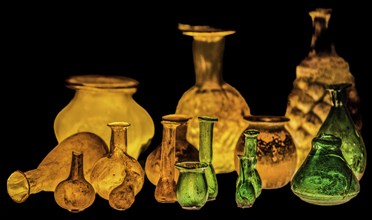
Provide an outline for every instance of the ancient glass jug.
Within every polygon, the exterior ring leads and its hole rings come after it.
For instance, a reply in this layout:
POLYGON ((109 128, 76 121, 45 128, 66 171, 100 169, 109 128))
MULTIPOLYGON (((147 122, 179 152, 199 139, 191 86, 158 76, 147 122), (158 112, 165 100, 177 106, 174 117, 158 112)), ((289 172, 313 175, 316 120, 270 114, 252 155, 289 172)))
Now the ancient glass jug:
POLYGON ((177 129, 181 124, 172 116, 166 116, 168 117, 163 117, 161 122, 163 126, 163 134, 161 146, 160 165, 159 169, 160 173, 156 186, 154 194, 156 201, 163 203, 172 203, 177 201, 176 195, 175 162, 175 158, 177 133, 177 129), (168 120, 173 119, 174 120, 168 120))
POLYGON ((245 141, 245 145, 243 154, 237 155, 239 160, 240 168, 236 182, 235 199, 238 208, 249 208, 253 206, 256 200, 261 193, 262 185, 261 179, 258 172, 256 168, 257 160, 257 137, 260 131, 253 129, 248 129, 244 131, 245 141))
POLYGON ((88 182, 90 182, 90 175, 93 167, 97 160, 105 156, 108 152, 108 148, 104 140, 97 135, 90 132, 79 132, 68 137, 63 140, 48 153, 41 162, 36 169, 31 170, 24 172, 18 170, 14 172, 8 177, 7 184, 7 191, 12 200, 18 203, 22 203, 26 201, 29 196, 43 191, 54 192, 57 185, 69 175, 71 164, 71 152, 76 151, 83 153, 85 155, 84 164, 84 175, 88 182))
POLYGON ((345 159, 352 170, 358 179, 359 181, 363 175, 366 168, 367 158, 367 154, 364 142, 362 136, 355 125, 348 109, 346 106, 346 102, 347 88, 351 86, 351 84, 332 84, 327 86, 327 90, 329 90, 332 103, 332 106, 326 119, 320 128, 317 135, 326 134, 332 134, 336 136, 341 138, 342 141, 341 150, 345 159))
POLYGON ((357 196, 360 190, 360 186, 359 182, 343 156, 340 148, 342 143, 341 139, 331 134, 321 134, 313 139, 312 147, 310 152, 303 163, 294 175, 291 184, 291 191, 303 201, 316 205, 327 206, 337 205, 345 203, 357 196))
POLYGON ((288 102, 285 116, 291 119, 287 126, 288 129, 292 135, 298 151, 298 168, 311 150, 311 142, 324 122, 331 108, 331 103, 329 94, 326 90, 325 85, 340 83, 351 83, 352 85, 347 92, 347 105, 358 130, 361 130, 362 124, 360 110, 360 99, 356 88, 354 76, 350 72, 348 62, 337 54, 328 28, 332 10, 323 8, 319 8, 308 13, 311 17, 314 30, 311 41, 310 51, 307 57, 300 62, 296 69, 296 78, 293 83, 293 87, 288 97, 288 102))
MULTIPOLYGON (((171 114, 162 116, 162 120, 170 121, 174 123, 180 123, 176 130, 175 162, 192 161, 199 161, 199 152, 191 143, 187 141, 186 136, 187 134, 188 122, 192 117, 182 114, 171 114)), ((154 185, 156 185, 159 179, 160 174, 161 154, 161 143, 147 156, 145 164, 145 170, 146 176, 150 182, 154 185)), ((176 168, 175 173, 175 180, 179 179, 178 178, 179 172, 176 168)), ((167 128, 163 126, 163 129, 169 129, 167 128)))
POLYGON ((104 199, 109 200, 111 191, 123 183, 129 172, 134 172, 134 175, 131 175, 129 180, 131 184, 130 187, 132 187, 135 195, 143 188, 145 173, 139 162, 127 153, 127 129, 131 124, 127 122, 111 122, 106 125, 111 128, 110 152, 104 157, 103 157, 96 162, 92 170, 90 180, 97 194, 104 199))
POLYGON ((71 212, 77 213, 82 211, 91 206, 94 202, 96 193, 92 185, 85 179, 83 167, 84 154, 80 152, 73 151, 70 169, 70 173, 68 177, 57 185, 54 191, 54 197, 57 204, 61 207, 71 212))
POLYGON ((179 170, 180 174, 177 180, 176 191, 177 201, 183 209, 190 210, 198 210, 202 208, 206 204, 208 196, 208 188, 207 181, 205 175, 205 170, 209 164, 204 163, 191 161, 192 162, 180 162, 176 163, 176 168, 179 170))
MULTIPOLYGON (((284 116, 254 115, 244 117, 249 123, 247 129, 255 129, 260 132, 257 137, 257 164, 256 168, 260 176, 262 183, 262 189, 274 189, 284 187, 291 179, 297 167, 297 155, 296 148, 291 135, 285 125, 291 120, 284 116)), ((243 132, 236 146, 235 155, 243 154, 244 150, 244 134, 243 132)), ((240 169, 239 164, 238 157, 235 157, 236 170, 238 173, 240 169)))
POLYGON ((213 149, 214 127, 215 124, 218 120, 218 118, 209 116, 198 116, 200 126, 199 131, 200 138, 199 139, 200 142, 199 147, 199 161, 208 165, 205 170, 205 174, 207 182, 208 188, 208 197, 207 201, 211 201, 215 200, 218 194, 218 183, 214 167, 212 163, 213 159, 213 149))
POLYGON ((223 56, 226 36, 236 32, 232 30, 223 30, 207 26, 192 26, 184 24, 180 24, 179 29, 186 35, 194 37, 192 43, 196 84, 186 91, 179 100, 175 112, 192 116, 187 133, 187 140, 198 149, 200 148, 199 143, 199 127, 198 116, 203 115, 207 115, 217 117, 220 121, 216 124, 213 142, 214 157, 212 162, 216 173, 228 173, 234 170, 233 154, 235 146, 239 136, 247 126, 247 122, 243 119, 243 115, 250 115, 250 109, 244 98, 237 89, 224 81, 222 75, 222 70, 223 56))
POLYGON ((103 138, 108 146, 110 145, 111 131, 105 125, 111 122, 124 120, 130 122, 132 126, 128 134, 128 146, 127 153, 137 160, 142 151, 147 149, 154 135, 154 124, 152 119, 148 112, 133 99, 133 96, 137 90, 139 82, 131 78, 121 76, 91 75, 79 75, 66 78, 66 86, 76 91, 71 101, 57 115, 54 122, 54 129, 57 140, 60 142, 66 137, 74 133, 84 131, 88 131, 96 134, 103 138))

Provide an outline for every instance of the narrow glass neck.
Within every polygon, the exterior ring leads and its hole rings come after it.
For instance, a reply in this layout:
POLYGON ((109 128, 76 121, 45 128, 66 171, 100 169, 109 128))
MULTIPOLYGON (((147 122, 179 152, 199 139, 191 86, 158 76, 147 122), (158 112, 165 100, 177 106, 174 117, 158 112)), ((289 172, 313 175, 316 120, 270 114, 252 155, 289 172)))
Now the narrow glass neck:
POLYGON ((80 178, 83 177, 84 177, 83 166, 83 153, 79 152, 77 152, 73 151, 72 154, 71 167, 69 179, 71 180, 75 180, 80 178))
POLYGON ((168 178, 173 179, 174 175, 175 155, 176 136, 177 134, 176 132, 177 128, 180 124, 178 123, 166 121, 162 120, 163 128, 163 133, 161 151, 161 177, 164 178, 168 178))
POLYGON ((328 28, 328 25, 331 14, 331 10, 327 9, 317 9, 317 10, 310 12, 309 15, 311 16, 312 20, 313 27, 314 29, 311 42, 311 46, 309 55, 334 54, 336 54, 333 43, 331 40, 328 28))
POLYGON ((121 149, 122 151, 126 153, 127 151, 127 130, 130 125, 129 123, 125 122, 112 122, 107 125, 111 128, 110 151, 110 153, 113 153, 115 148, 121 149))
POLYGON ((348 84, 340 84, 338 85, 332 85, 327 89, 329 90, 332 103, 333 106, 338 108, 339 107, 344 107, 347 99, 346 89, 350 86, 352 85, 348 84))
POLYGON ((194 63, 196 78, 196 85, 201 87, 206 84, 217 85, 217 86, 222 85, 223 81, 222 76, 222 63, 224 48, 225 40, 224 42, 224 37, 218 37, 217 40, 215 36, 213 40, 211 40, 207 37, 194 37, 193 44, 193 51, 194 63))
POLYGON ((244 132, 245 140, 245 145, 244 154, 247 158, 249 156, 253 157, 256 157, 257 145, 257 141, 258 131, 254 131, 248 130, 244 132))
POLYGON ((206 117, 199 117, 199 124, 200 128, 199 133, 200 133, 200 137, 199 142, 200 140, 199 153, 199 158, 200 162, 204 162, 210 164, 211 164, 213 155, 212 145, 213 143, 213 130, 214 124, 217 120, 216 118, 206 117))

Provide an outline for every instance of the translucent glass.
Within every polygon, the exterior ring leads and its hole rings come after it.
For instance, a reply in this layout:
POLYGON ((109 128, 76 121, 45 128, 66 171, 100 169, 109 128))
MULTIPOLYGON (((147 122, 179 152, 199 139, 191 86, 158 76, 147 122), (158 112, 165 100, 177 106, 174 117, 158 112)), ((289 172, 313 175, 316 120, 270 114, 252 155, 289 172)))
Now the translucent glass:
POLYGON ((187 140, 198 149, 200 148, 199 141, 199 125, 198 116, 203 115, 216 116, 219 120, 215 127, 213 142, 214 157, 212 162, 216 173, 226 173, 234 171, 234 149, 239 136, 247 126, 247 122, 243 119, 243 115, 250 115, 250 110, 243 96, 232 86, 223 80, 222 73, 223 56, 225 43, 225 37, 236 32, 232 30, 222 30, 207 26, 193 26, 180 24, 179 29, 186 35, 194 37, 192 45, 196 80, 195 85, 186 91, 179 100, 176 110, 176 113, 184 114, 192 116, 189 125, 187 136, 187 140))
POLYGON ((359 131, 362 127, 362 123, 360 111, 360 99, 356 88, 354 76, 351 74, 348 62, 337 54, 328 28, 332 10, 323 8, 318 8, 308 14, 312 17, 313 31, 310 50, 308 56, 302 60, 296 68, 296 78, 293 83, 293 88, 288 97, 288 103, 285 116, 290 118, 290 122, 286 125, 292 136, 297 148, 298 158, 298 168, 306 157, 311 148, 311 142, 324 122, 331 108, 331 100, 325 86, 329 84, 349 83, 353 85, 347 90, 347 106, 359 131))
POLYGON ((340 149, 342 142, 340 138, 330 134, 322 134, 313 139, 312 149, 303 163, 293 177, 291 184, 291 189, 295 195, 304 201, 315 205, 328 206, 343 204, 355 197, 359 193, 360 189, 359 181, 358 180, 344 158, 340 149))
POLYGON ((153 120, 146 110, 137 103, 133 98, 139 84, 139 82, 131 78, 120 76, 81 75, 79 76, 72 76, 66 79, 67 87, 75 90, 75 94, 71 101, 57 115, 54 122, 54 129, 56 137, 59 142, 68 136, 76 132, 87 131, 94 133, 102 137, 109 147, 112 130, 104 126, 111 122, 124 120, 130 122, 132 126, 128 134, 128 148, 127 153, 137 160, 139 156, 150 144, 155 132, 153 120))
POLYGON ((83 153, 74 151, 72 154, 71 169, 68 178, 59 183, 55 189, 54 193, 54 197, 57 204, 61 207, 71 212, 77 213, 82 211, 91 206, 94 202, 96 193, 92 185, 86 180, 84 176, 83 165, 83 153))
POLYGON ((90 177, 94 164, 101 158, 107 155, 108 151, 108 147, 103 139, 93 133, 87 132, 80 132, 66 138, 51 150, 41 162, 36 169, 31 170, 24 172, 17 170, 10 175, 7 181, 7 191, 12 200, 18 203, 24 203, 30 195, 38 193, 42 191, 54 192, 57 185, 69 175, 71 164, 71 152, 76 151, 81 152, 85 155, 84 164, 84 175, 90 183, 90 177))

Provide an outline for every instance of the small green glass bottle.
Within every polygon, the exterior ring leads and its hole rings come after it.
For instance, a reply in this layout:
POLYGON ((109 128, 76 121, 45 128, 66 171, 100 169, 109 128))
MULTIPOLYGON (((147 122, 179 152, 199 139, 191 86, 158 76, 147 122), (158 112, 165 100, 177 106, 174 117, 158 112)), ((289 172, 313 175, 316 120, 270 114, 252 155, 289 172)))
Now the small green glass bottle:
POLYGON ((311 204, 323 206, 329 206, 342 204, 347 202, 358 194, 360 190, 360 185, 357 178, 347 163, 341 151, 342 140, 339 138, 331 134, 320 134, 320 136, 315 137, 312 142, 312 147, 310 152, 303 163, 293 177, 291 183, 291 189, 295 195, 299 197, 302 200, 311 204))
POLYGON ((252 207, 257 198, 261 193, 262 188, 262 184, 261 179, 258 172, 255 167, 257 162, 257 137, 260 131, 253 129, 248 129, 243 132, 245 139, 245 147, 243 155, 237 155, 239 159, 240 164, 240 168, 239 175, 237 179, 236 184, 235 200, 239 208, 248 208, 252 207))
POLYGON ((367 155, 365 145, 362 137, 355 124, 347 107, 347 89, 352 85, 347 83, 341 84, 330 84, 327 88, 330 93, 332 104, 331 109, 325 121, 319 130, 317 136, 324 133, 331 134, 341 138, 342 142, 341 149, 344 157, 358 179, 359 180, 361 179, 364 173, 366 166, 367 155))
POLYGON ((216 199, 218 192, 218 183, 215 170, 212 164, 213 154, 213 131, 214 123, 218 121, 218 118, 209 116, 198 116, 199 122, 200 130, 199 157, 200 162, 208 164, 208 166, 205 171, 205 174, 208 186, 208 201, 212 201, 216 199))

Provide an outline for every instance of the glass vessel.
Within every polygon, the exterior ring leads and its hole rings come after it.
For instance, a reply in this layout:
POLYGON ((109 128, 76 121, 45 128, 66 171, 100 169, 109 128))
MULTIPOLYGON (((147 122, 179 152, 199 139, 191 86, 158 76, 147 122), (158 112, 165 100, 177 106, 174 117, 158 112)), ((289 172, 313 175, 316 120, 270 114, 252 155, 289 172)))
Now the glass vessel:
POLYGON ((214 126, 218 119, 219 118, 208 116, 198 116, 200 126, 199 130, 200 132, 199 157, 199 161, 208 165, 208 167, 206 167, 205 174, 208 186, 208 197, 207 201, 215 200, 218 194, 218 183, 214 167, 212 163, 213 159, 213 142, 214 126))
MULTIPOLYGON (((289 122, 289 118, 282 116, 273 116, 256 115, 245 117, 249 124, 248 129, 255 129, 260 132, 257 137, 258 141, 257 146, 257 164, 256 168, 260 176, 262 183, 262 189, 273 189, 280 188, 289 183, 297 167, 297 156, 296 147, 290 134, 285 125, 289 122)), ((244 154, 244 133, 242 133, 236 147, 235 155, 244 154)), ((240 170, 238 157, 235 157, 236 173, 240 170)))
POLYGON ((208 193, 208 188, 207 181, 205 175, 205 170, 209 165, 205 163, 195 162, 177 162, 176 167, 180 173, 177 183, 176 188, 176 192, 177 200, 180 205, 183 209, 190 210, 199 210, 204 206, 207 201, 208 193))
MULTIPOLYGON (((178 120, 174 120, 178 117, 170 115, 163 117, 161 122, 163 126, 163 134, 161 148, 160 167, 160 175, 158 181, 156 185, 155 192, 154 196, 157 201, 163 203, 172 203, 177 201, 176 194, 175 163, 176 142, 177 136, 177 129, 181 124, 178 120)), ((188 118, 183 118, 186 120, 188 118)))
POLYGON ((253 129, 248 129, 244 131, 245 141, 244 154, 238 155, 240 167, 240 171, 236 183, 235 200, 239 208, 251 208, 258 197, 261 193, 262 186, 262 182, 258 172, 256 169, 257 157, 257 137, 260 131, 253 129))
POLYGON ((331 102, 329 94, 326 89, 327 84, 351 83, 353 85, 347 89, 347 105, 354 121, 359 131, 362 129, 362 123, 360 111, 360 99, 356 88, 354 76, 350 72, 348 62, 337 54, 328 29, 332 9, 318 8, 310 13, 314 30, 312 36, 310 50, 308 56, 300 62, 296 69, 296 78, 293 83, 293 87, 288 97, 288 102, 285 116, 291 119, 287 126, 287 128, 292 135, 297 148, 298 160, 298 168, 306 157, 311 148, 311 142, 324 122, 331 108, 331 102))
POLYGON ((328 206, 344 204, 359 194, 360 188, 359 182, 343 156, 340 148, 342 143, 341 139, 331 134, 321 134, 313 139, 312 149, 303 163, 293 177, 291 184, 291 189, 295 195, 304 201, 315 205, 328 206))
POLYGON ((54 192, 57 185, 69 175, 71 164, 71 152, 76 151, 83 153, 85 155, 84 164, 84 176, 90 181, 90 175, 95 162, 106 155, 108 151, 108 148, 104 140, 95 134, 88 132, 79 132, 68 137, 61 142, 48 153, 41 162, 36 169, 31 170, 24 172, 18 170, 14 172, 8 177, 7 184, 7 192, 14 202, 21 203, 25 202, 30 195, 38 193, 42 191, 54 192))
POLYGON ((91 173, 91 182, 97 194, 104 199, 109 200, 109 196, 112 190, 121 185, 126 178, 130 183, 135 195, 142 189, 144 182, 144 176, 145 174, 143 169, 137 160, 132 157, 126 152, 127 148, 127 130, 130 125, 128 122, 111 122, 106 125, 112 130, 110 145, 110 153, 105 157, 103 157, 96 162, 91 173), (129 180, 127 176, 129 172, 134 172, 134 175, 131 175, 129 180))
POLYGON ((72 76, 66 79, 66 86, 74 90, 75 94, 71 101, 57 115, 54 122, 54 130, 58 143, 68 136, 76 132, 87 131, 94 133, 102 137, 108 146, 110 145, 111 131, 105 125, 111 122, 124 120, 131 123, 131 129, 128 133, 128 148, 127 153, 137 160, 142 151, 147 149, 154 135, 154 124, 152 119, 145 109, 138 104, 133 98, 133 96, 137 90, 139 82, 131 78, 120 76, 88 75, 82 75, 78 76, 72 76))
POLYGON ((83 163, 83 153, 79 152, 73 151, 70 171, 68 178, 59 183, 56 187, 54 193, 54 197, 57 204, 61 207, 71 212, 75 213, 80 212, 91 206, 94 202, 96 193, 92 185, 86 180, 84 176, 83 163))
POLYGON ((330 84, 327 89, 329 90, 332 103, 332 106, 326 119, 320 128, 317 135, 324 134, 332 134, 336 136, 341 138, 342 141, 341 150, 345 159, 352 170, 358 179, 359 181, 363 175, 366 168, 367 158, 367 154, 364 142, 362 137, 355 125, 348 109, 346 106, 346 94, 347 88, 351 86, 351 84, 330 84))
MULTIPOLYGON (((162 120, 170 121, 174 123, 180 123, 176 130, 175 162, 192 161, 199 161, 199 152, 191 143, 187 141, 186 136, 187 135, 188 121, 192 118, 186 115, 180 114, 170 114, 162 117, 162 120)), ((145 172, 148 179, 153 185, 156 185, 159 179, 160 175, 161 153, 161 143, 147 156, 145 164, 145 172)), ((178 169, 175 169, 175 179, 177 181, 179 173, 178 169)))
POLYGON ((234 170, 233 154, 236 143, 239 138, 239 134, 241 134, 247 126, 247 122, 243 119, 243 115, 250 115, 250 109, 244 98, 239 91, 224 81, 222 75, 222 67, 225 42, 225 37, 236 32, 232 30, 223 30, 207 26, 192 26, 180 23, 179 28, 184 34, 193 37, 192 45, 196 84, 186 91, 179 100, 176 109, 176 113, 190 115, 192 118, 189 123, 187 135, 187 140, 198 149, 200 148, 199 143, 199 127, 198 116, 203 115, 207 115, 217 117, 219 121, 215 128, 213 142, 213 147, 214 155, 212 163, 215 169, 216 173, 228 173, 234 170))

